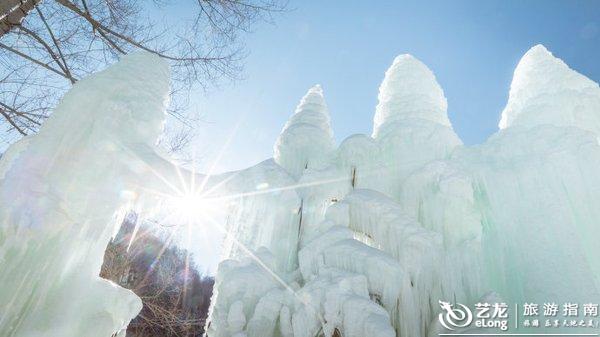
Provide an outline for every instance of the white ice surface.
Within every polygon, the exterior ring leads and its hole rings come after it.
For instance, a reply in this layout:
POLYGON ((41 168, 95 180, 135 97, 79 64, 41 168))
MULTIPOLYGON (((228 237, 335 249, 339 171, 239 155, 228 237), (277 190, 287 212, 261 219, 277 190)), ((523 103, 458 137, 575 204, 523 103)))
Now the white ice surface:
POLYGON ((276 162, 284 168, 293 176, 297 178, 301 176, 303 171, 308 168, 312 168, 321 166, 335 146, 333 137, 333 133, 330 126, 330 119, 326 104, 323 95, 323 89, 318 85, 314 85, 302 99, 297 107, 295 112, 284 127, 274 147, 274 158, 276 162))
MULTIPOLYGON (((226 292, 217 284, 217 295, 208 336, 229 336, 220 315, 232 302, 243 299, 249 317, 256 316, 256 324, 248 323, 244 330, 248 332, 260 324, 264 337, 293 336, 400 336, 404 337, 435 336, 441 331, 437 322, 439 300, 466 303, 502 298, 508 303, 560 301, 599 302, 600 248, 595 242, 600 232, 600 180, 596 178, 600 162, 600 91, 597 84, 572 70, 541 46, 534 46, 523 58, 516 69, 506 109, 502 113, 501 130, 482 145, 465 147, 454 132, 446 114, 447 102, 431 71, 411 55, 398 56, 385 74, 374 119, 373 135, 351 135, 335 149, 331 147, 331 133, 321 88, 311 88, 282 132, 275 149, 275 162, 288 172, 292 181, 280 180, 271 188, 295 192, 299 204, 297 217, 275 223, 255 216, 229 226, 243 243, 268 227, 285 229, 280 241, 261 241, 260 250, 278 251, 273 260, 285 258, 294 264, 261 272, 274 283, 241 276, 230 276, 226 292), (254 294, 254 289, 262 289, 262 301, 244 294, 254 294), (273 285, 267 292, 265 284, 273 285)), ((291 207, 284 197, 280 203, 271 199, 250 211, 276 214, 291 207)), ((257 250, 260 245, 249 244, 248 249, 257 250)), ((464 330, 472 334, 486 331, 464 330)))
MULTIPOLYGON (((211 337, 312 337, 316 336, 373 337, 430 337, 441 331, 436 322, 440 300, 472 304, 481 299, 501 299, 507 303, 540 302, 600 303, 600 246, 596 243, 600 232, 600 179, 596 178, 600 162, 600 91, 597 84, 574 71, 539 45, 527 52, 516 69, 507 105, 502 114, 501 129, 481 145, 466 147, 455 134, 446 114, 447 102, 431 70, 410 55, 398 56, 386 74, 380 89, 372 136, 354 134, 335 147, 322 89, 315 85, 303 98, 275 144, 274 157, 248 169, 215 177, 208 186, 222 185, 228 200, 226 258, 219 267, 207 334, 211 337)), ((140 300, 131 293, 97 277, 105 247, 118 224, 122 208, 130 206, 142 211, 159 199, 158 195, 174 193, 171 182, 180 180, 176 168, 153 149, 162 126, 169 71, 158 58, 140 54, 127 57, 122 62, 75 85, 39 133, 13 145, 0 161, 0 330, 14 336, 108 336, 123 329, 140 308, 140 300), (94 321, 94 330, 82 322, 94 321)))
POLYGON ((106 245, 119 228, 126 209, 153 205, 158 194, 174 194, 171 185, 166 183, 179 181, 175 166, 156 152, 154 145, 162 131, 169 88, 169 69, 166 62, 151 54, 132 54, 105 70, 80 81, 67 93, 36 135, 29 136, 10 147, 0 160, 0 336, 33 337, 107 337, 123 330, 142 308, 141 300, 132 292, 99 277, 106 245))

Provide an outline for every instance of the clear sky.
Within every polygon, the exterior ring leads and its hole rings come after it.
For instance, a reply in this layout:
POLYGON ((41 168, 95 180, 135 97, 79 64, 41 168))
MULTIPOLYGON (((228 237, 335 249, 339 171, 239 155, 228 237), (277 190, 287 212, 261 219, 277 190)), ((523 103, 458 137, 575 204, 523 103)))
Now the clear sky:
MULTIPOLYGON (((277 17, 275 25, 261 25, 245 41, 250 54, 246 61, 245 80, 214 90, 208 94, 195 93, 193 104, 208 122, 201 126, 197 149, 207 165, 214 160, 218 152, 233 134, 216 167, 218 171, 245 168, 272 156, 272 147, 282 127, 305 92, 314 84, 322 84, 329 107, 334 131, 338 142, 355 133, 370 134, 379 85, 386 70, 397 55, 410 52, 431 68, 445 92, 449 105, 449 117, 455 130, 466 144, 480 143, 496 131, 501 112, 506 102, 513 71, 521 56, 533 45, 541 43, 573 68, 596 81, 600 81, 600 1, 447 1, 291 1, 292 10, 277 17)), ((196 261, 215 271, 217 243, 211 240, 211 244, 196 252, 196 261)))
POLYGON ((353 133, 370 133, 379 85, 387 68, 398 54, 409 53, 420 59, 434 72, 448 99, 450 119, 455 130, 466 144, 481 143, 497 129, 500 113, 506 102, 513 70, 521 56, 533 45, 541 43, 573 68, 596 81, 600 81, 600 1, 546 1, 290 1, 290 12, 276 16, 275 25, 260 25, 245 41, 250 52, 243 75, 244 80, 215 89, 207 94, 201 93, 194 94, 194 105, 207 121, 201 127, 197 149, 206 162, 211 162, 230 135, 234 134, 217 166, 217 170, 229 170, 247 167, 271 156, 273 144, 282 127, 307 89, 318 82, 323 86, 336 138, 339 142, 353 133))

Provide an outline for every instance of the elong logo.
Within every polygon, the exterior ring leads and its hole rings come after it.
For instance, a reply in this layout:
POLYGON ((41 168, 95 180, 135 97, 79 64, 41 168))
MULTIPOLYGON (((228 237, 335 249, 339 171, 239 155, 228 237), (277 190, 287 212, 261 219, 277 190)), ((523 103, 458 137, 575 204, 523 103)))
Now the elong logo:
POLYGON ((458 303, 461 308, 454 308, 453 304, 439 300, 440 307, 446 313, 439 313, 439 321, 442 326, 449 330, 456 330, 453 328, 462 328, 470 325, 472 321, 473 317, 472 312, 468 307, 462 304, 458 303))

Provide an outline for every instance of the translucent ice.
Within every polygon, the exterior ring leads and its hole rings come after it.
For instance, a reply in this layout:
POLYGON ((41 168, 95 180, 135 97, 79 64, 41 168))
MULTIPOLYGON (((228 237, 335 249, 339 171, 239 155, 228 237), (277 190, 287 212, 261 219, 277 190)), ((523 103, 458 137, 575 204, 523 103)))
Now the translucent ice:
POLYGON ((450 126, 450 122, 446 114, 447 106, 447 101, 441 88, 438 84, 433 73, 420 61, 411 55, 405 54, 397 57, 389 69, 385 72, 385 77, 379 89, 378 102, 375 114, 373 136, 377 137, 385 125, 397 121, 416 118, 431 121, 446 126, 450 126))
MULTIPOLYGON (((331 337, 405 337, 434 336, 443 331, 437 323, 440 300, 471 304, 481 300, 514 302, 600 302, 600 249, 597 243, 600 208, 600 180, 596 178, 600 160, 600 91, 597 84, 575 72, 540 45, 527 52, 516 69, 507 105, 503 112, 499 131, 481 145, 464 147, 448 121, 446 99, 432 72, 412 55, 398 56, 386 74, 380 89, 372 135, 352 135, 335 148, 322 88, 315 86, 308 91, 278 138, 272 158, 245 170, 218 175, 207 185, 222 185, 227 206, 225 260, 219 265, 207 334, 211 337, 331 337)), ((159 59, 143 54, 127 57, 117 65, 76 84, 38 134, 13 145, 0 161, 0 331, 16 336, 108 336, 123 329, 140 308, 140 301, 131 293, 97 277, 105 245, 115 231, 122 208, 152 205, 159 195, 172 193, 179 178, 176 168, 152 147, 161 130, 169 71, 159 59), (82 322, 94 321, 94 330, 82 322)))
MULTIPOLYGON (((334 149, 321 89, 311 89, 283 131, 276 146, 275 161, 293 178, 277 183, 274 189, 295 192, 299 205, 296 219, 271 223, 270 217, 239 221, 246 226, 241 238, 274 226, 291 227, 298 237, 286 234, 276 251, 293 264, 261 271, 266 278, 283 282, 256 281, 244 276, 229 276, 226 296, 219 290, 213 301, 222 313, 241 297, 247 317, 257 317, 256 322, 241 329, 248 333, 257 327, 266 336, 435 336, 443 331, 437 322, 440 300, 471 304, 481 300, 513 303, 555 301, 599 302, 600 250, 595 241, 600 233, 596 222, 600 217, 600 180, 595 178, 600 162, 600 91, 597 84, 572 70, 540 45, 527 52, 517 67, 498 133, 479 146, 465 147, 454 132, 446 114, 447 102, 431 70, 409 54, 396 57, 380 88, 372 135, 352 135, 334 149), (260 289, 260 300, 253 294, 260 289), (235 289, 243 290, 236 297, 235 289)), ((275 215, 294 203, 270 201, 252 207, 275 215)), ((250 251, 275 249, 273 243, 248 244, 250 251)), ((208 336, 231 336, 212 324, 208 336)), ((225 320, 215 311, 212 322, 224 327, 225 320)), ((480 329, 463 329, 465 333, 480 333, 480 329)), ((258 177, 265 174, 259 164, 258 177)), ((257 260, 248 262, 260 269, 257 260)))
POLYGON ((554 57, 543 45, 537 45, 529 50, 520 61, 515 71, 509 94, 509 100, 502 114, 499 126, 502 129, 515 125, 521 125, 529 127, 546 124, 558 126, 573 126, 598 133, 600 132, 600 115, 597 110, 600 105, 600 88, 598 84, 571 69, 561 60, 554 57))
MULTIPOLYGON (((11 147, 0 161, 0 336, 70 337, 80 336, 107 337, 124 330, 129 322, 142 308, 141 300, 131 292, 99 277, 99 273, 107 243, 116 232, 126 209, 142 202, 140 198, 148 190, 160 193, 174 193, 165 181, 177 181, 175 167, 155 151, 154 145, 162 130, 166 100, 169 88, 169 70, 167 64, 158 57, 147 54, 134 54, 101 72, 80 81, 68 92, 38 134, 28 137, 11 147)), ((152 202, 154 196, 148 195, 144 202, 152 202)))
POLYGON ((318 84, 309 90, 297 107, 295 113, 285 125, 275 146, 274 157, 275 161, 289 172, 292 176, 297 177, 301 176, 303 171, 308 168, 317 167, 322 164, 325 159, 334 148, 333 133, 331 129, 328 111, 323 96, 323 90, 318 84))

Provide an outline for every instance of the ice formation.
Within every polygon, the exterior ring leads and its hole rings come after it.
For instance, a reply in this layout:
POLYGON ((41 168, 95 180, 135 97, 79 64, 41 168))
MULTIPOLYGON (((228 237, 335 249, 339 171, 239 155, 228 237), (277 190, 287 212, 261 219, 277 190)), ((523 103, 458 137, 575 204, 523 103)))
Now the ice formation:
POLYGON ((333 151, 334 147, 333 133, 330 126, 330 122, 326 104, 324 100, 322 88, 317 84, 303 97, 294 114, 285 126, 280 135, 275 146, 274 156, 274 160, 290 174, 296 178, 300 177, 305 169, 317 167, 322 164, 329 154, 333 151))
MULTIPOLYGON (((500 130, 481 145, 465 147, 456 135, 447 117, 447 101, 431 70, 411 55, 399 55, 385 74, 379 93, 372 135, 352 135, 334 148, 329 118, 320 86, 310 89, 281 133, 274 150, 274 159, 238 173, 243 179, 232 181, 227 187, 244 195, 232 208, 227 226, 235 242, 249 250, 230 249, 218 270, 210 323, 207 330, 208 337, 315 337, 435 336, 446 331, 438 322, 439 300, 471 304, 484 300, 490 303, 563 302, 597 303, 600 299, 600 247, 596 244, 600 214, 600 180, 594 178, 600 165, 600 90, 597 84, 571 69, 540 45, 526 52, 515 71, 509 98, 501 117, 500 130)), ((461 333, 484 333, 473 327, 461 333)))
POLYGON ((600 104, 600 89, 596 83, 571 69, 561 60, 554 57, 543 45, 537 45, 529 50, 519 62, 511 85, 508 104, 502 113, 499 128, 504 129, 514 125, 521 125, 531 127, 542 124, 548 124, 558 126, 572 126, 598 133, 600 129, 600 115, 596 112, 600 104))
POLYGON ((0 159, 0 336, 33 337, 109 337, 116 333, 122 336, 128 323, 141 309, 141 301, 134 293, 98 277, 107 243, 118 230, 125 210, 131 207, 152 206, 156 201, 155 193, 174 194, 172 183, 179 181, 175 166, 156 152, 154 145, 162 130, 170 80, 168 65, 158 57, 148 54, 133 54, 125 57, 118 63, 77 83, 65 96, 38 134, 27 137, 11 147, 0 159))
MULTIPOLYGON (((202 179, 208 190, 219 190, 209 197, 227 206, 225 260, 219 265, 207 333, 208 337, 430 337, 447 332, 437 319, 441 301, 456 303, 600 302, 600 248, 597 244, 600 197, 600 180, 594 178, 600 165, 600 90, 597 84, 575 72, 540 45, 527 52, 516 69, 508 101, 501 118, 500 130, 481 145, 464 147, 448 121, 446 98, 430 69, 409 54, 397 57, 386 73, 379 93, 372 135, 351 135, 336 148, 322 88, 315 85, 303 98, 275 144, 274 157, 248 169, 202 179)), ((76 84, 38 133, 12 146, 0 160, 0 336, 52 337, 124 335, 124 328, 140 309, 140 300, 132 293, 98 277, 104 249, 117 228, 125 209, 133 208, 142 213, 168 196, 182 194, 178 184, 191 185, 184 174, 153 147, 162 129, 168 85, 168 68, 160 59, 145 53, 127 56, 121 62, 76 84)), ((475 327, 453 333, 481 333, 475 327)))

